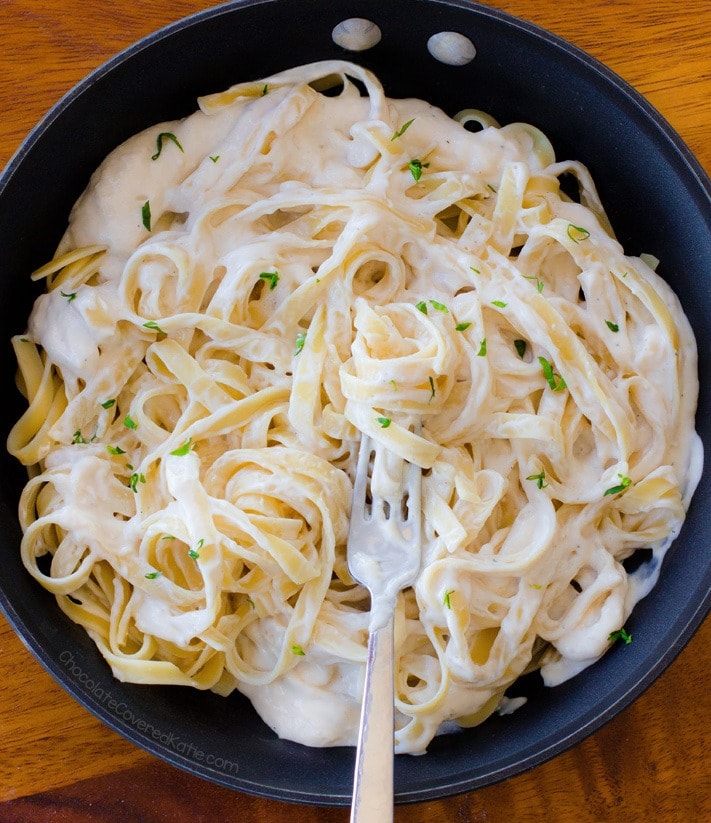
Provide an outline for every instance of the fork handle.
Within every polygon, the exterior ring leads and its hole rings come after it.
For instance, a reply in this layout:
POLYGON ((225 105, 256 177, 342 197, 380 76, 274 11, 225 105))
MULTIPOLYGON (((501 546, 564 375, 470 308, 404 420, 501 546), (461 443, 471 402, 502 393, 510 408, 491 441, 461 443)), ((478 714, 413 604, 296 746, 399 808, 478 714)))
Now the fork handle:
POLYGON ((364 689, 356 757, 353 794, 350 823, 391 823, 393 819, 393 749, 394 703, 393 634, 394 619, 392 611, 385 625, 371 632, 369 637, 364 689))

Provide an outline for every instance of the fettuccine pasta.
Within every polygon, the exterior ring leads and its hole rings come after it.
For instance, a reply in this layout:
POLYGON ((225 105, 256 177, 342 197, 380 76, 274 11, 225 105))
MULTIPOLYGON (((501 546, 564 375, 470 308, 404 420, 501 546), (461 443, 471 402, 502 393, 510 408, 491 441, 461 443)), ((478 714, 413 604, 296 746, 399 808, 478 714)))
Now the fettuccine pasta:
POLYGON ((314 63, 202 98, 195 115, 148 129, 117 148, 98 169, 73 211, 55 258, 33 276, 48 286, 33 308, 26 334, 13 340, 28 408, 9 435, 8 448, 31 472, 20 502, 23 563, 71 619, 85 628, 119 680, 145 684, 180 684, 227 694, 238 688, 279 735, 311 746, 355 743, 368 631, 368 596, 349 574, 344 554, 359 436, 423 467, 424 540, 422 569, 414 585, 400 594, 396 612, 396 751, 421 753, 443 724, 474 725, 505 704, 505 691, 521 674, 539 668, 550 686, 575 674, 603 655, 638 600, 654 586, 664 552, 679 530, 700 472, 700 442, 694 429, 697 386, 695 341, 675 294, 644 260, 626 255, 613 235, 589 174, 578 162, 557 162, 547 137, 528 124, 499 125, 473 109, 451 118, 422 100, 389 100, 373 74, 349 62, 314 63), (622 565, 640 547, 653 557, 632 575, 622 565), (575 179, 580 197, 563 194, 561 178, 575 179))

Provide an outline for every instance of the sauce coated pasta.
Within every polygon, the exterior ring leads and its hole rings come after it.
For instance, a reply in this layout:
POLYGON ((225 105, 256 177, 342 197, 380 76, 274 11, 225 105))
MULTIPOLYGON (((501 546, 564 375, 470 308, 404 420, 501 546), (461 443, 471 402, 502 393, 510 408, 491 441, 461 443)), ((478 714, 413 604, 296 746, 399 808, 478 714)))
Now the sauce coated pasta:
POLYGON ((559 683, 598 659, 656 579, 664 552, 679 530, 700 472, 701 446, 694 428, 697 385, 695 341, 675 295, 644 259, 627 256, 615 240, 587 169, 575 161, 557 161, 547 137, 526 123, 501 126, 474 109, 452 118, 423 101, 389 99, 373 74, 351 63, 331 61, 304 66, 202 98, 195 115, 151 128, 123 143, 103 162, 74 208, 55 259, 34 274, 48 285, 34 306, 25 335, 13 339, 27 410, 9 436, 9 450, 31 470, 20 504, 23 564, 71 619, 85 628, 119 680, 245 693, 277 734, 312 746, 355 744, 369 620, 367 594, 349 575, 344 556, 353 478, 360 434, 423 468, 424 545, 422 569, 414 585, 399 595, 395 623, 396 751, 421 753, 444 724, 475 725, 506 703, 504 692, 523 673, 539 668, 547 685, 559 683), (652 549, 652 559, 629 575, 622 562, 640 548, 652 549), (577 180, 579 198, 560 190, 562 175, 577 180))

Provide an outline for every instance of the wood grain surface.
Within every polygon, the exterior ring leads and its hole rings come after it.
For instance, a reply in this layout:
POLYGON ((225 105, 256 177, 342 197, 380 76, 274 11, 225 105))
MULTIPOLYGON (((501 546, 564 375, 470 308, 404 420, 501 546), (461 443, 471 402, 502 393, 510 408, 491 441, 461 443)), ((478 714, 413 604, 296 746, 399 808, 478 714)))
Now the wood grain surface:
MULTIPOLYGON (((0 616, 0 823, 43 821, 247 821, 303 823, 347 821, 349 811, 293 805, 252 797, 209 784, 162 763, 105 727, 57 686, 0 616)), ((711 820, 711 777, 707 755, 710 704, 707 677, 711 659, 711 624, 708 619, 677 660, 639 700, 591 737, 551 761, 503 783, 457 797, 395 809, 395 821, 414 823, 527 821, 584 822, 610 821, 689 822, 711 820)), ((570 4, 531 0, 499 0, 487 4, 538 24, 588 51, 642 92, 680 134, 707 171, 711 171, 711 4, 706 0, 582 0, 570 4)), ((197 0, 117 0, 107 3, 88 3, 77 0, 0 0, 0 168, 8 161, 30 129, 62 95, 94 68, 135 40, 172 21, 216 4, 197 0)))

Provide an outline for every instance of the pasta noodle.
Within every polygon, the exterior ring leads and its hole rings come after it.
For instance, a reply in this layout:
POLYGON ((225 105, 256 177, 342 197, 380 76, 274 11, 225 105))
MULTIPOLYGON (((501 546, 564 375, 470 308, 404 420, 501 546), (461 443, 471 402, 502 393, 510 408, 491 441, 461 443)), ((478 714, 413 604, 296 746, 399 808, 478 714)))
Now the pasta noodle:
POLYGON ((23 563, 71 619, 85 628, 119 680, 245 693, 278 734, 313 746, 355 743, 368 629, 368 594, 349 576, 344 553, 359 433, 423 468, 424 541, 422 569, 414 585, 399 595, 396 614, 396 751, 421 753, 444 724, 475 725, 504 704, 504 691, 523 673, 538 668, 549 686, 575 674, 603 655, 635 604, 654 585, 665 550, 679 530, 700 472, 700 441, 693 429, 697 390, 695 341, 676 296, 645 260, 625 255, 613 235, 589 174, 578 162, 558 162, 546 137, 530 124, 499 125, 473 109, 452 118, 421 100, 389 100, 373 74, 351 63, 332 61, 307 65, 202 98, 195 115, 148 129, 117 148, 100 167, 74 208, 55 258, 33 276, 48 286, 35 303, 26 334, 13 340, 28 408, 9 435, 8 449, 31 470, 20 504, 23 563), (622 563, 641 547, 651 549, 652 559, 629 575, 622 563), (579 198, 561 191, 562 176, 577 180, 579 198))

